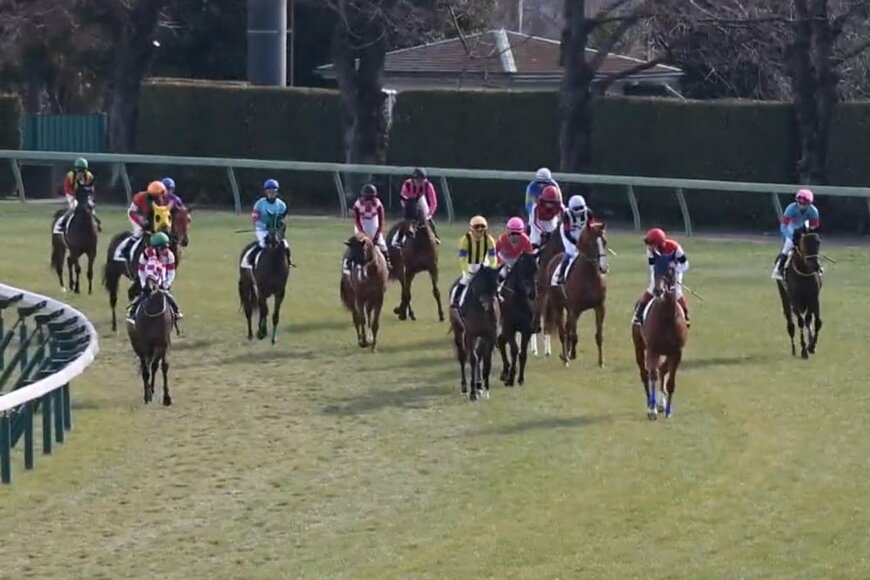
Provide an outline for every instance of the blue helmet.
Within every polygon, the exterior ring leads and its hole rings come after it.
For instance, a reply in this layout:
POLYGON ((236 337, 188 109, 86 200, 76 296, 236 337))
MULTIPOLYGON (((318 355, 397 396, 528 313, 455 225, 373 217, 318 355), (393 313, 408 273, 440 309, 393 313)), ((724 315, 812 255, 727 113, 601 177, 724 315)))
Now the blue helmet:
POLYGON ((276 180, 272 179, 269 179, 264 183, 263 188, 265 190, 273 189, 278 190, 279 188, 279 184, 276 180))
POLYGON ((174 190, 175 188, 175 184, 174 180, 170 177, 165 177, 162 181, 163 185, 168 189, 166 190, 174 190))

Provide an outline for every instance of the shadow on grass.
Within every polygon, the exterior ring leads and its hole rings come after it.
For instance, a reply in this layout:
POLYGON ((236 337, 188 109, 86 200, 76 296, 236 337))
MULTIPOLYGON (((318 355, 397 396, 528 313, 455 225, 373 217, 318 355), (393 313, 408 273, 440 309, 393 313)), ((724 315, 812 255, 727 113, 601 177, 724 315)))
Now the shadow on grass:
POLYGON ((379 352, 386 354, 395 353, 395 354, 418 351, 436 351, 443 352, 445 348, 452 348, 452 339, 446 334, 442 337, 436 336, 419 342, 413 341, 404 341, 398 344, 394 343, 387 343, 378 346, 379 352))
POLYGON ((557 417, 551 417, 526 421, 519 423, 476 432, 475 435, 509 435, 539 430, 547 430, 552 429, 584 427, 595 424, 612 422, 614 417, 603 415, 595 416, 557 417))
POLYGON ((220 344, 220 340, 204 338, 184 339, 180 339, 173 335, 173 339, 179 342, 173 342, 172 346, 172 350, 177 351, 189 351, 203 349, 220 344))
POLYGON ((336 404, 328 405, 322 409, 325 415, 356 415, 376 412, 388 408, 399 408, 414 409, 428 407, 433 400, 441 398, 450 392, 443 386, 434 386, 422 387, 414 386, 395 390, 378 390, 370 391, 358 397, 350 398, 336 404))
POLYGON ((715 357, 700 359, 689 359, 683 362, 681 366, 682 369, 698 369, 719 366, 729 366, 752 365, 767 362, 769 357, 758 355, 746 355, 748 356, 715 357))
MULTIPOLYGON (((284 320, 285 315, 282 311, 282 317, 280 331, 291 335, 296 334, 302 334, 315 332, 344 330, 349 329, 353 332, 353 323, 349 314, 346 321, 333 320, 315 321, 311 320, 300 322, 294 322, 292 319, 292 313, 285 314, 289 319, 284 320)), ((256 316, 253 321, 255 326, 257 321, 256 316)), ((271 329, 271 321, 269 327, 271 329)))

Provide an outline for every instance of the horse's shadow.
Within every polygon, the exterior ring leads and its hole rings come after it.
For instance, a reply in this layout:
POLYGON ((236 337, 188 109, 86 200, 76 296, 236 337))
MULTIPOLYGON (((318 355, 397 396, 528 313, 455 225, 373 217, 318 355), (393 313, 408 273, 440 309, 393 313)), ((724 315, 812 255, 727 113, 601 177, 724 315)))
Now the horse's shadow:
POLYGON ((287 322, 285 331, 291 334, 303 334, 312 332, 333 331, 343 330, 347 328, 348 324, 344 321, 334 320, 319 321, 315 320, 310 320, 302 322, 287 322))
POLYGON ((766 362, 769 358, 761 355, 754 354, 742 356, 729 356, 715 357, 700 359, 690 359, 683 361, 681 368, 686 369, 700 369, 718 366, 737 366, 745 364, 750 365, 766 362))
POLYGON ((536 430, 585 427, 596 424, 612 422, 615 417, 607 415, 590 415, 588 416, 558 417, 547 417, 494 428, 477 431, 473 435, 512 435, 536 430))
POLYGON ((338 403, 325 406, 323 410, 323 414, 345 416, 366 414, 376 412, 386 408, 414 409, 427 408, 431 402, 446 395, 448 390, 441 386, 412 386, 396 390, 381 389, 370 391, 358 397, 346 399, 338 403))

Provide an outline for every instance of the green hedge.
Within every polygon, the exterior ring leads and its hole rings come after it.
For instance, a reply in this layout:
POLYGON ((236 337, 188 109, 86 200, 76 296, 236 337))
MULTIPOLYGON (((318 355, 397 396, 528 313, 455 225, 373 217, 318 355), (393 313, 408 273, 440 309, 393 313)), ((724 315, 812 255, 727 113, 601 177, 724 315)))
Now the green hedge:
MULTIPOLYGON (((138 152, 155 154, 312 161, 340 161, 342 157, 341 130, 337 92, 318 89, 291 89, 251 87, 237 83, 174 81, 158 81, 145 84, 141 95, 136 147, 138 152)), ((246 204, 259 197, 261 184, 269 176, 282 181, 282 188, 293 200, 305 205, 335 205, 332 176, 326 174, 248 171, 236 171, 246 204), (324 191, 330 195, 323 199, 324 191)), ((173 169, 177 181, 186 184, 178 190, 186 197, 199 202, 225 202, 231 199, 229 184, 222 169, 173 169)), ((142 175, 142 183, 158 173, 142 175)), ((164 173, 171 169, 161 168, 164 173)))
MULTIPOLYGON (((12 95, 0 95, 0 149, 19 149, 21 145, 20 121, 22 112, 19 97, 12 95)), ((5 196, 15 191, 15 180, 6 162, 0 168, 0 196, 5 196)))

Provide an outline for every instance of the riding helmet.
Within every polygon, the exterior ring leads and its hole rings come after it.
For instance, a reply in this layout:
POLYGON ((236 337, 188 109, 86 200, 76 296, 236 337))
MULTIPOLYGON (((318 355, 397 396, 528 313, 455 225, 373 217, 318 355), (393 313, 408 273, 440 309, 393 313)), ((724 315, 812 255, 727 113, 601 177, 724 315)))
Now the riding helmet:
POLYGON ((151 195, 162 196, 166 194, 166 188, 162 182, 158 181, 152 181, 148 186, 147 193, 151 195))
POLYGON ((272 189, 277 190, 279 189, 279 183, 274 179, 269 179, 264 183, 263 187, 263 191, 272 189))
POLYGON ((87 170, 88 168, 88 163, 86 159, 82 158, 77 158, 74 163, 74 169, 77 170, 87 170))
POLYGON ((158 247, 167 246, 170 241, 168 236, 163 232, 157 232, 152 234, 149 240, 150 245, 153 247, 158 247))

